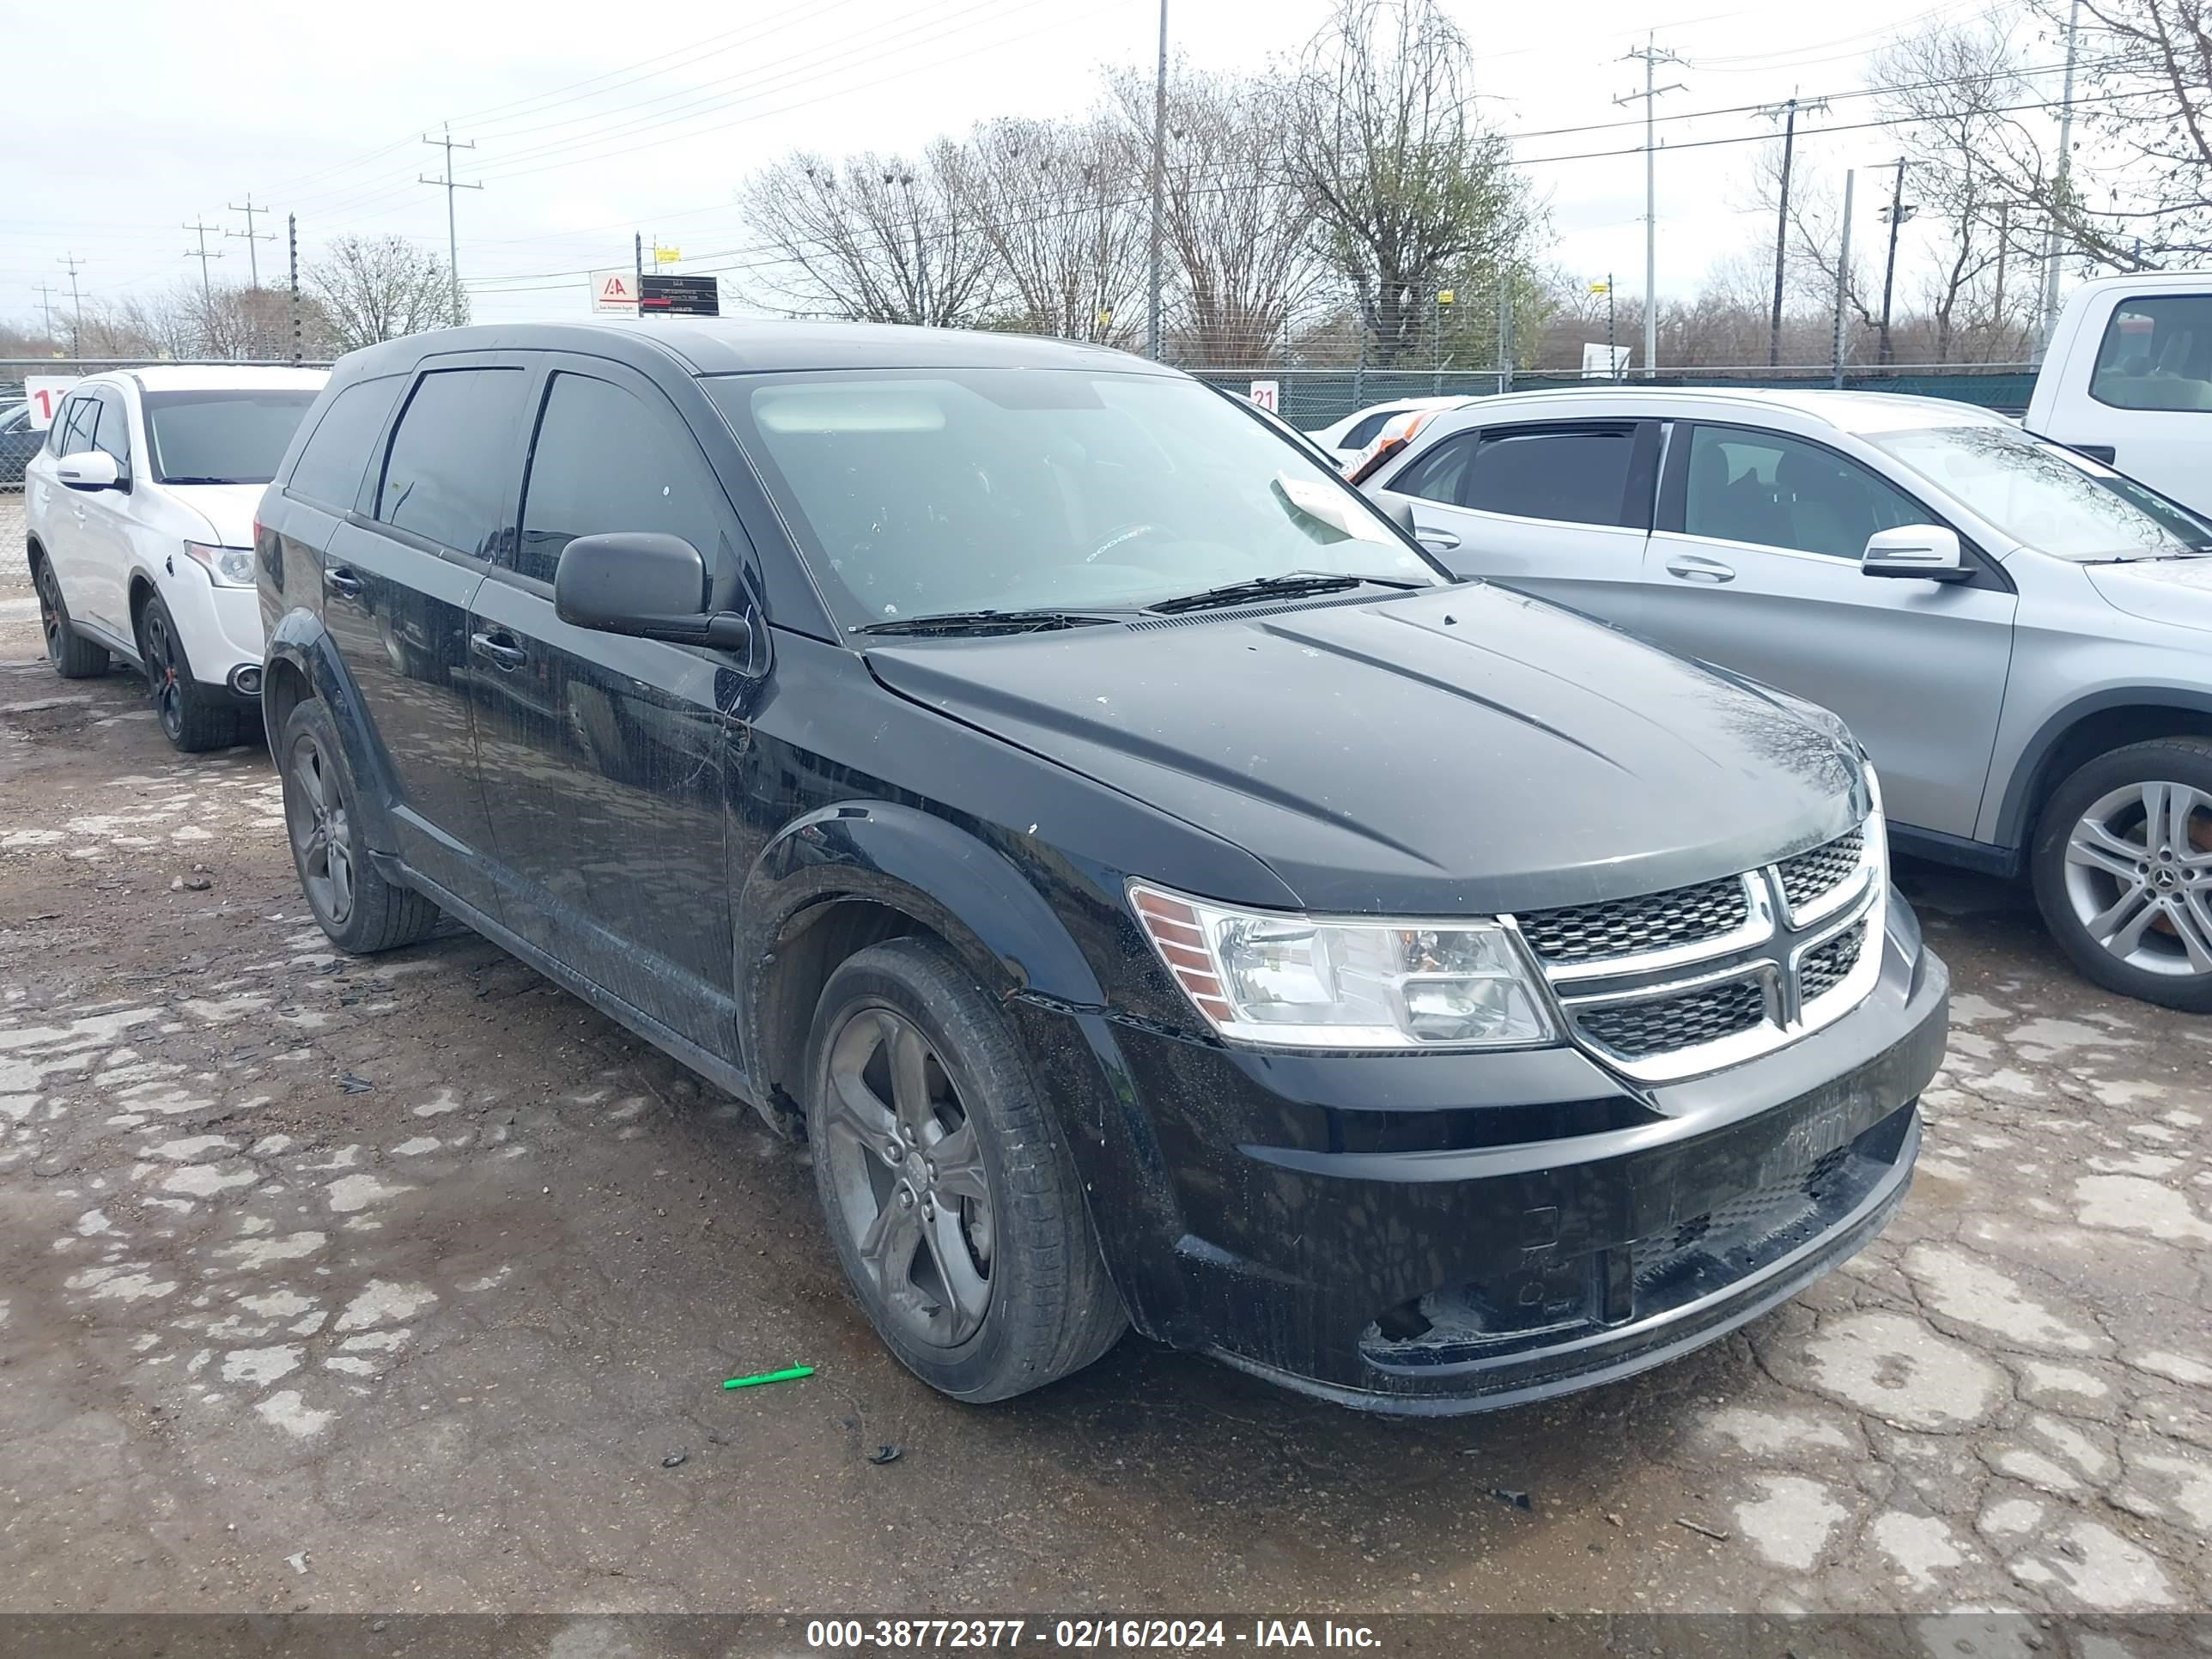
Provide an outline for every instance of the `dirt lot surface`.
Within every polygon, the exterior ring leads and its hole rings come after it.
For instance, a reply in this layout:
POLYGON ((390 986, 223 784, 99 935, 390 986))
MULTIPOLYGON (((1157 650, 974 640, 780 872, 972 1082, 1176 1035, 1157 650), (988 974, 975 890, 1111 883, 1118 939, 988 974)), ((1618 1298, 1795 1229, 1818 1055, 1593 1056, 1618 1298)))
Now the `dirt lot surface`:
POLYGON ((971 1411, 932 1396, 888 1359, 843 1292, 817 1224, 803 1152, 498 950, 461 933, 374 962, 334 957, 296 892, 267 756, 255 748, 185 761, 165 747, 131 676, 63 684, 46 670, 23 589, 0 573, 0 1610, 953 1610, 2204 1608, 2212 1595, 2212 1024, 2107 998, 2068 975, 2011 892, 1926 872, 1905 878, 1956 976, 1955 1030, 1913 1194, 1884 1238, 1811 1292, 1693 1359, 1555 1407, 1445 1423, 1379 1422, 1292 1397, 1132 1339, 1086 1375, 1006 1407, 971 1411), (725 1394, 720 1378, 800 1362, 820 1367, 804 1382, 725 1394))

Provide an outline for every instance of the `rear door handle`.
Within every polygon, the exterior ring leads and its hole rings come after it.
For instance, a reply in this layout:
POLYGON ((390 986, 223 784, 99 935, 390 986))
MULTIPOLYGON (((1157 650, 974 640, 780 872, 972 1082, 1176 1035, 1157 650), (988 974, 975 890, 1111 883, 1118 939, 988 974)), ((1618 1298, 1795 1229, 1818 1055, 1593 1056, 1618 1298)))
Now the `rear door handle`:
POLYGON ((527 652, 509 641, 507 637, 477 632, 471 636, 471 649, 489 660, 502 672, 511 672, 527 662, 527 652))
POLYGON ((1670 574, 1682 580, 1716 585, 1734 580, 1735 573, 1732 568, 1718 561, 1694 555, 1684 554, 1669 560, 1666 567, 1670 574))
POLYGON ((323 580, 327 592, 343 598, 356 597, 362 592, 363 583, 355 574, 343 567, 329 568, 325 572, 323 580))

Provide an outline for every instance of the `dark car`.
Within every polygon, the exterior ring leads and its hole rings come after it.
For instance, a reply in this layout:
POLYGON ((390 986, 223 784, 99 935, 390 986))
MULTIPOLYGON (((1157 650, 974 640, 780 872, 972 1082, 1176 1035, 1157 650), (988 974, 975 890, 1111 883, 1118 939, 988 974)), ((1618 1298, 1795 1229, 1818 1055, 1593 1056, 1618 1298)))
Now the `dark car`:
POLYGON ((46 441, 46 430, 33 427, 29 403, 26 400, 0 402, 0 487, 19 487, 23 484, 27 463, 46 441))
POLYGON ((388 343, 344 359, 263 501, 257 554, 269 646, 264 707, 302 886, 326 933, 351 951, 408 944, 447 911, 808 1141, 831 1241, 863 1309, 898 1358, 939 1389, 975 1401, 1018 1395, 1092 1361, 1126 1328, 1350 1404, 1412 1413, 1498 1406, 1626 1375, 1714 1338, 1800 1288, 1867 1242, 1904 1195, 1919 1139, 1916 1102, 1943 1050, 1948 978, 1888 880, 1875 777, 1832 716, 1503 589, 1453 581, 1320 460, 1187 376, 1115 352, 1006 336, 843 325, 655 323, 471 328, 388 343))

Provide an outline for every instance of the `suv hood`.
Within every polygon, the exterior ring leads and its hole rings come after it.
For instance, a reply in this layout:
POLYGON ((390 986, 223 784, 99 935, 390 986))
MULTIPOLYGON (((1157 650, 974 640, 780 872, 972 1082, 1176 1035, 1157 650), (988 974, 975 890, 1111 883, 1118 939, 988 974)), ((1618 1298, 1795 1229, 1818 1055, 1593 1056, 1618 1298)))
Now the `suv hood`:
MULTIPOLYGON (((1005 638, 870 642, 865 658, 883 685, 921 704, 1036 752, 1242 847, 1270 866, 1307 908, 1320 912, 1446 915, 1556 906, 1648 892, 1749 868, 1842 834, 1864 811, 1859 768, 1840 724, 1765 690, 1671 657, 1610 628, 1502 589, 1480 586, 1267 613, 1213 614, 1005 638)), ((1132 871, 1174 885, 1175 871, 1132 871)))
POLYGON ((2084 567, 2095 590, 2115 608, 2142 619, 2212 630, 2212 556, 2084 567))
POLYGON ((193 484, 163 484, 160 486, 179 503, 193 510, 208 521, 218 544, 238 547, 252 547, 253 521, 267 485, 253 483, 193 484))

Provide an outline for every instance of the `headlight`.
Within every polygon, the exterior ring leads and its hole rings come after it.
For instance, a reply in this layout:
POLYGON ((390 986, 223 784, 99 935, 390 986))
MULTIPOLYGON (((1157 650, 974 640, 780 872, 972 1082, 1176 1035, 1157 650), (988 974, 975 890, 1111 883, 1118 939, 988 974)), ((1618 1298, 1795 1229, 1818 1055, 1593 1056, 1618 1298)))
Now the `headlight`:
POLYGON ((249 588, 256 584, 252 549, 207 544, 186 541, 183 547, 187 556, 207 569, 216 586, 249 588))
POLYGON ((1559 1040, 1546 995, 1510 931, 1495 921, 1377 921, 1234 910, 1132 882, 1128 893, 1139 921, 1171 975, 1209 1024, 1223 1036, 1279 1047, 1390 1049, 1528 1047, 1559 1040))

